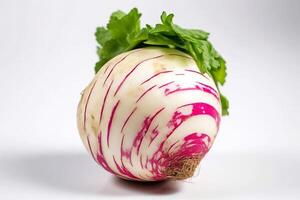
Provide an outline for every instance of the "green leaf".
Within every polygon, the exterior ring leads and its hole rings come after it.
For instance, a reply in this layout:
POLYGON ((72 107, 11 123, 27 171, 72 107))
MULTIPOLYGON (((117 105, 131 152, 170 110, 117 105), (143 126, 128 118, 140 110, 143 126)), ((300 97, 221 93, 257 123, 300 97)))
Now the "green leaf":
POLYGON ((111 33, 106 29, 103 27, 99 27, 96 29, 96 33, 95 34, 97 42, 102 46, 107 42, 112 39, 111 33))
POLYGON ((224 85, 225 81, 225 78, 227 74, 226 73, 226 69, 225 62, 222 58, 218 58, 218 62, 220 66, 218 68, 214 69, 212 69, 210 73, 211 73, 214 78, 216 82, 221 83, 219 84, 224 85))
POLYGON ((129 43, 128 49, 131 49, 135 47, 143 41, 144 41, 148 39, 148 32, 146 28, 143 28, 142 30, 136 33, 131 33, 133 34, 128 35, 128 39, 129 43))
POLYGON ((100 62, 96 63, 95 69, 96 73, 104 64, 112 58, 119 54, 132 49, 142 41, 148 38, 147 31, 141 31, 140 26, 140 17, 141 15, 135 7, 127 14, 121 11, 117 11, 112 14, 110 18, 109 22, 106 27, 101 27, 97 28, 95 33, 96 39, 99 44, 97 48, 97 53, 100 58, 100 62))
POLYGON ((208 73, 213 79, 220 94, 222 106, 222 114, 227 115, 228 113, 229 103, 225 96, 221 94, 219 87, 225 83, 226 77, 226 62, 215 49, 211 43, 208 40, 209 33, 199 29, 187 29, 173 23, 174 14, 168 14, 164 11, 160 18, 162 22, 157 24, 153 27, 147 24, 145 28, 141 28, 140 23, 140 19, 141 15, 135 7, 128 13, 121 11, 117 11, 112 14, 106 27, 98 27, 95 34, 99 46, 97 48, 97 54, 99 55, 100 61, 96 63, 95 69, 96 73, 104 64, 117 55, 135 48, 150 46, 159 46, 177 49, 191 55, 194 59, 201 73, 208 73))
POLYGON ((173 21, 174 14, 170 14, 168 16, 165 11, 164 11, 161 16, 161 20, 163 24, 170 25, 172 24, 172 19, 173 21))
POLYGON ((148 40, 144 41, 144 44, 151 45, 164 46, 168 46, 169 48, 173 48, 177 47, 179 48, 183 48, 183 44, 180 44, 180 43, 169 38, 161 34, 155 34, 157 35, 150 34, 148 38, 148 40))
POLYGON ((115 18, 120 19, 126 15, 126 13, 122 12, 124 11, 119 10, 117 11, 116 11, 112 13, 110 18, 115 18))
POLYGON ((156 27, 149 30, 150 34, 158 34, 160 33, 168 35, 176 35, 175 31, 174 33, 173 31, 170 27, 163 24, 158 24, 155 26, 156 27))
POLYGON ((136 33, 140 31, 140 18, 141 14, 139 14, 137 9, 135 8, 134 8, 126 15, 120 14, 121 11, 119 11, 112 16, 111 17, 109 23, 107 24, 107 28, 110 32, 113 38, 118 39, 126 40, 126 39, 129 34, 136 33))
POLYGON ((183 39, 187 41, 193 42, 198 44, 199 40, 205 40, 207 39, 209 34, 205 32, 200 30, 190 29, 184 29, 177 25, 172 24, 172 29, 183 39))
POLYGON ((228 112, 229 108, 229 102, 227 98, 223 95, 222 94, 220 95, 222 107, 222 114, 223 116, 228 115, 229 115, 229 110, 228 112))

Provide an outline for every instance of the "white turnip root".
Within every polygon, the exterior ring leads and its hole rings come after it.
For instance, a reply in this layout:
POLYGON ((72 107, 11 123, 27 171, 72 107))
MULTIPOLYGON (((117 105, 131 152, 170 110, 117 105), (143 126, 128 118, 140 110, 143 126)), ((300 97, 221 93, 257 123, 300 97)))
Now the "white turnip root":
POLYGON ((218 132, 222 110, 219 93, 213 80, 209 75, 200 73, 195 61, 188 55, 177 50, 157 47, 148 47, 134 50, 120 54, 109 61, 100 69, 92 81, 85 89, 78 107, 77 121, 81 138, 85 146, 98 164, 111 173, 126 179, 141 181, 156 181, 168 179, 183 179, 193 176, 195 169, 201 160, 211 147, 218 132))

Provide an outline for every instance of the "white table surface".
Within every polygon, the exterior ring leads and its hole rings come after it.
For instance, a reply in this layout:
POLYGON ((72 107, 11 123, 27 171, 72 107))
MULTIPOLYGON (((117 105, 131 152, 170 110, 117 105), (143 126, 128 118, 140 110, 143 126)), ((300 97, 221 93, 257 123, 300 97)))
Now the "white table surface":
POLYGON ((232 1, 200 1, 192 0, 165 2, 156 0, 148 1, 18 1, 1 0, 0 5, 0 136, 0 199, 31 199, 157 199, 281 199, 300 199, 300 135, 299 130, 300 66, 300 26, 299 1, 232 1), (111 12, 118 9, 128 10, 136 5, 143 13, 143 23, 156 23, 162 10, 175 12, 175 21, 187 27, 199 27, 212 33, 211 40, 228 63, 228 80, 223 90, 231 102, 230 116, 223 119, 220 131, 214 146, 203 161, 195 177, 185 181, 140 184, 119 180, 106 172, 91 159, 81 143, 76 126, 76 109, 80 92, 93 77, 93 66, 96 61, 94 32, 95 27, 106 23, 111 12))

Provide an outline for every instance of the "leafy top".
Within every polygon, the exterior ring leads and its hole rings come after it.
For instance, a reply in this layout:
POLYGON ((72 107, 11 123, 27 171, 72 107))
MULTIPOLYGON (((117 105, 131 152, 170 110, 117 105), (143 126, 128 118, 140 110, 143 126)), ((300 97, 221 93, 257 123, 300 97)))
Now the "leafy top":
MULTIPOLYGON (((130 50, 137 48, 149 46, 160 46, 177 49, 191 55, 195 61, 201 73, 208 73, 213 79, 219 91, 219 86, 224 85, 226 76, 226 62, 215 49, 208 40, 209 33, 198 29, 185 29, 173 23, 173 14, 168 15, 164 11, 161 16, 161 23, 157 24, 153 27, 149 25, 143 28, 140 27, 140 19, 141 15, 136 8, 134 8, 127 14, 122 11, 117 11, 112 14, 106 27, 98 27, 95 34, 96 39, 99 44, 97 48, 97 54, 99 55, 100 61, 96 63, 95 70, 96 72, 108 61, 117 55, 130 50)), ((225 96, 220 93, 223 115, 228 115, 229 103, 225 96)))

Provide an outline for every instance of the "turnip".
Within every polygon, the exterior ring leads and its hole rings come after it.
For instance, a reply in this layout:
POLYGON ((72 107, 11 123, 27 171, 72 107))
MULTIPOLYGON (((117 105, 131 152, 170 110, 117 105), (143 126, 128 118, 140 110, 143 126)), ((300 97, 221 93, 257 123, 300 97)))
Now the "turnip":
POLYGON ((227 115, 228 103, 224 96, 220 95, 218 84, 223 84, 225 80, 225 62, 217 53, 207 39, 207 33, 199 30, 183 29, 172 23, 172 15, 162 14, 162 23, 154 28, 150 27, 140 29, 139 21, 140 15, 137 10, 133 9, 127 14, 120 11, 114 12, 106 28, 98 28, 96 35, 100 46, 98 50, 100 61, 96 66, 96 76, 84 90, 78 107, 77 120, 81 138, 85 146, 96 162, 108 171, 115 175, 125 179, 141 181, 158 181, 168 179, 183 179, 193 176, 195 170, 201 160, 209 150, 213 143, 219 128, 222 112, 227 115), (197 42, 203 42, 196 47, 197 42))

